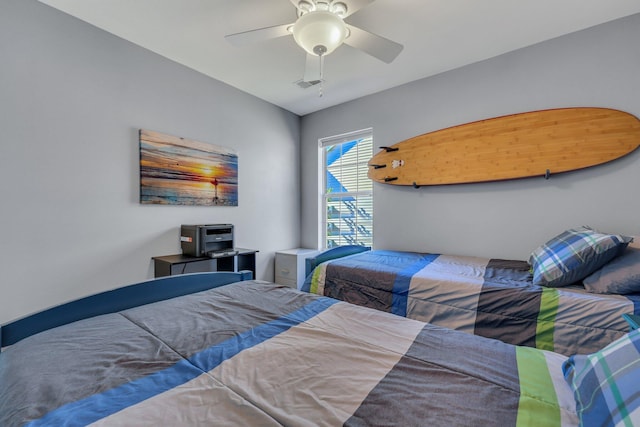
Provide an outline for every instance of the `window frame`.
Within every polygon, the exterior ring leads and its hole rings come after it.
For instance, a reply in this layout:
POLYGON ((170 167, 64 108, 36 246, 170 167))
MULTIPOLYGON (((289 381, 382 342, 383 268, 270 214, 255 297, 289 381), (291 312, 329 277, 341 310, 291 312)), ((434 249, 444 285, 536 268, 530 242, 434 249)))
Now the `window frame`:
MULTIPOLYGON (((319 177, 319 199, 318 220, 319 228, 318 233, 319 247, 322 249, 328 249, 328 224, 329 222, 327 214, 328 210, 328 199, 330 198, 326 192, 327 188, 327 147, 348 143, 353 141, 367 138, 371 139, 372 151, 365 161, 359 161, 358 164, 365 167, 370 158, 373 154, 373 140, 374 136, 372 127, 364 129, 333 136, 318 139, 319 153, 319 165, 318 169, 319 177)), ((373 246, 373 182, 370 189, 360 191, 339 193, 340 196, 349 197, 367 196, 371 198, 371 205, 370 220, 371 224, 369 229, 371 237, 369 238, 369 242, 366 246, 373 246)))

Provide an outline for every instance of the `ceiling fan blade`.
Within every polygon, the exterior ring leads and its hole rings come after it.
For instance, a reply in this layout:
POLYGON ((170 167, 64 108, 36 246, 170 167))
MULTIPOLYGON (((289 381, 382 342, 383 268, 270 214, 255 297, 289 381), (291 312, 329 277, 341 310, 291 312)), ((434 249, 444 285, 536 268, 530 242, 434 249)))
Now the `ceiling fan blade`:
POLYGON ((347 24, 350 34, 344 42, 346 44, 362 51, 386 63, 391 63, 399 54, 403 49, 403 45, 400 44, 380 36, 347 24))
POLYGON ((321 57, 309 54, 307 54, 306 58, 303 82, 311 82, 318 81, 322 79, 321 72, 321 57))
MULTIPOLYGON (((354 13, 368 5, 374 2, 376 0, 346 0, 348 1, 344 1, 347 5, 347 12, 341 17, 345 18, 350 15, 354 13)), ((292 0, 293 3, 294 0, 292 0)))
POLYGON ((287 29, 294 24, 282 24, 284 25, 279 25, 232 34, 225 36, 225 39, 231 43, 238 46, 246 45, 267 40, 286 36, 291 34, 287 29))

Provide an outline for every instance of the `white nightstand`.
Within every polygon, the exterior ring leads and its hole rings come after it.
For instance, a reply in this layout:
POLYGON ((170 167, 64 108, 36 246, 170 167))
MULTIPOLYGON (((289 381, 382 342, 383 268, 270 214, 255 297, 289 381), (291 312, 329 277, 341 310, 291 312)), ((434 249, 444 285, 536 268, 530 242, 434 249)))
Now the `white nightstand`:
POLYGON ((320 252, 320 250, 300 248, 277 251, 275 257, 275 282, 279 284, 289 286, 293 288, 300 289, 305 279, 305 258, 311 257, 320 252))

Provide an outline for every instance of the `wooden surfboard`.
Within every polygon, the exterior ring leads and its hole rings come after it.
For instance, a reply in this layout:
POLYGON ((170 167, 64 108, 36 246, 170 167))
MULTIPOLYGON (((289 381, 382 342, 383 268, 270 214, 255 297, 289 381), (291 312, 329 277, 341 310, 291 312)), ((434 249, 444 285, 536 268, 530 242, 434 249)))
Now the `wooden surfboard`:
POLYGON ((640 120, 631 114, 611 109, 583 107, 544 110, 523 113, 488 119, 452 127, 414 137, 398 143, 390 147, 381 147, 381 151, 373 156, 369 162, 368 177, 374 181, 396 185, 438 185, 496 181, 539 176, 548 177, 553 174, 581 169, 605 163, 629 154, 640 146, 640 120))

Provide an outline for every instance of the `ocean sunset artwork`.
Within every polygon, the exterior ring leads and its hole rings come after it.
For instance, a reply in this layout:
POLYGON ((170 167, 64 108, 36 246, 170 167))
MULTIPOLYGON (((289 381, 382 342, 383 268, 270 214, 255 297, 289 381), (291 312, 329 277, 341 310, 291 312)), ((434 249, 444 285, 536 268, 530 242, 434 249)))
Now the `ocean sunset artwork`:
POLYGON ((238 157, 234 150, 210 144, 142 129, 139 133, 140 147, 140 203, 145 204, 220 206, 238 206, 238 157))

